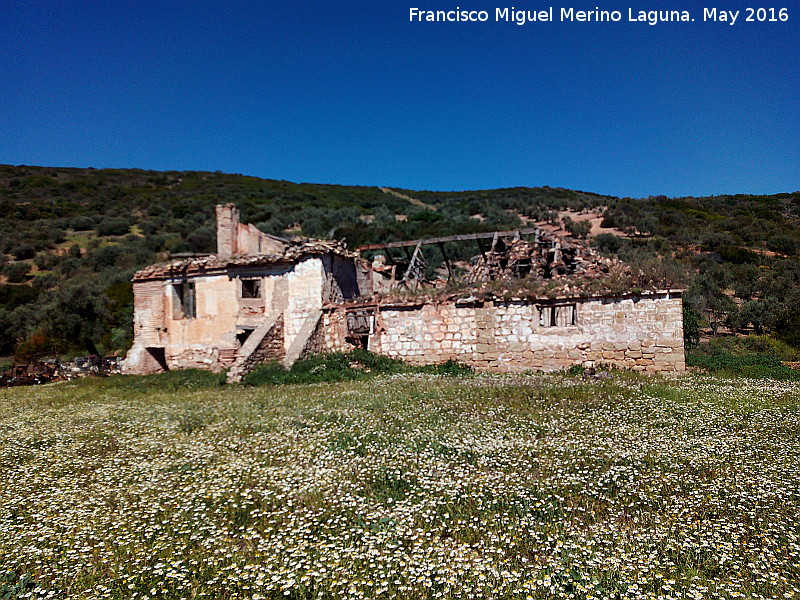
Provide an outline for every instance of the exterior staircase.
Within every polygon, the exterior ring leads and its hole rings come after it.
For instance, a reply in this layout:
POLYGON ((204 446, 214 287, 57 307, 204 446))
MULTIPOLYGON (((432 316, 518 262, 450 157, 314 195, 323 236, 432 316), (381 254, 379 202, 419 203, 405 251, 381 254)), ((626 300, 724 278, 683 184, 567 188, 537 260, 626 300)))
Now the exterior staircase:
POLYGON ((317 309, 311 312, 305 320, 287 352, 282 362, 283 366, 288 369, 302 356, 307 347, 309 341, 316 329, 322 315, 322 310, 317 309))
POLYGON ((227 377, 227 383, 240 382, 245 375, 257 364, 259 358, 263 358, 257 352, 261 347, 265 339, 278 325, 282 325, 283 312, 276 312, 269 315, 250 335, 239 350, 238 356, 228 372, 227 377))

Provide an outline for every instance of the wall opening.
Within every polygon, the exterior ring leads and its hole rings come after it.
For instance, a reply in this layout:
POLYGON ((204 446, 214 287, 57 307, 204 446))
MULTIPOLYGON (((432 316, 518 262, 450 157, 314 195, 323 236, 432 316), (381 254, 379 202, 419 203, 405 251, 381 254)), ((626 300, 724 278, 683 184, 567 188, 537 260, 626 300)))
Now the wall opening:
POLYGON ((254 330, 253 328, 242 328, 242 331, 236 334, 236 338, 239 346, 241 348, 250 336, 254 330))
POLYGON ((572 303, 570 304, 548 305, 539 305, 540 327, 562 327, 575 326, 577 323, 576 308, 576 304, 572 303))
POLYGON ((163 372, 170 371, 166 360, 165 352, 165 348, 161 347, 146 347, 145 349, 161 370, 163 372))
POLYGON ((196 318, 196 298, 195 283, 192 282, 172 283, 173 297, 173 317, 177 319, 184 318, 196 318))
POLYGON ((364 350, 369 350, 369 335, 357 335, 355 336, 346 336, 345 341, 356 348, 364 350))
POLYGON ((254 278, 250 279, 241 279, 241 298, 245 299, 262 298, 262 282, 261 278, 254 278))
POLYGON ((369 349, 369 336, 375 332, 375 316, 374 309, 369 308, 367 309, 360 309, 350 310, 346 313, 347 331, 346 341, 355 347, 367 350, 369 349))

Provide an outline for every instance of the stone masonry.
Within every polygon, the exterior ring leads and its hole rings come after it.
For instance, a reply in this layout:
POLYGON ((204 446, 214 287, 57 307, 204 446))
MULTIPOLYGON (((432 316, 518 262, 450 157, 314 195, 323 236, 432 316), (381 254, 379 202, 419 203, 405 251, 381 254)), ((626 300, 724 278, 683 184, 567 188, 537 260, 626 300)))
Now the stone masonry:
MULTIPOLYGON (((369 337, 368 347, 372 351, 418 364, 427 364, 455 360, 489 371, 560 370, 576 364, 590 366, 604 363, 646 372, 679 372, 685 370, 682 324, 682 299, 679 291, 661 291, 638 295, 548 300, 487 301, 460 304, 456 302, 383 305, 374 306, 375 334, 369 337), (549 315, 553 307, 574 314, 574 323, 543 324, 542 313, 549 315)), ((345 349, 346 307, 337 307, 328 311, 326 318, 329 348, 345 349)))

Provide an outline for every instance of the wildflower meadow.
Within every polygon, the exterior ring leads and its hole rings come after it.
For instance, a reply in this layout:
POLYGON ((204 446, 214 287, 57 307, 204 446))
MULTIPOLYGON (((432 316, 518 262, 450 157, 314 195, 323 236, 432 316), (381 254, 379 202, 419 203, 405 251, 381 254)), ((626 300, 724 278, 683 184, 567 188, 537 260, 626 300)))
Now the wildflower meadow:
POLYGON ((211 381, 147 385, 121 377, 0 391, 0 598, 424 599, 532 598, 607 599, 800 598, 800 383, 691 375, 671 380, 620 373, 599 381, 564 374, 448 377, 406 373, 348 382, 253 387, 216 385, 211 381))

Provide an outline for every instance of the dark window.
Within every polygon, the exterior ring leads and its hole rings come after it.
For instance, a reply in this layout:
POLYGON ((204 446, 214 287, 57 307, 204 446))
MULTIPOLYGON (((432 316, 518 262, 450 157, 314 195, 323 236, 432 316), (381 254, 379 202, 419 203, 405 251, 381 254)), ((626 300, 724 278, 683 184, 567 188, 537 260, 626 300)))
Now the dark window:
POLYGON ((241 298, 261 298, 261 286, 262 282, 261 279, 242 279, 241 282, 242 285, 241 298))
POLYGON ((576 304, 565 304, 561 305, 545 305, 539 307, 540 323, 540 327, 564 327, 576 325, 576 304))
POLYGON ((236 334, 236 338, 240 348, 242 347, 254 330, 250 328, 244 328, 241 332, 236 334))
POLYGON ((346 315, 348 331, 348 335, 368 335, 374 333, 375 319, 374 311, 367 309, 356 310, 348 311, 346 315))
POLYGON ((187 282, 173 284, 174 318, 196 318, 196 299, 195 284, 187 282))

